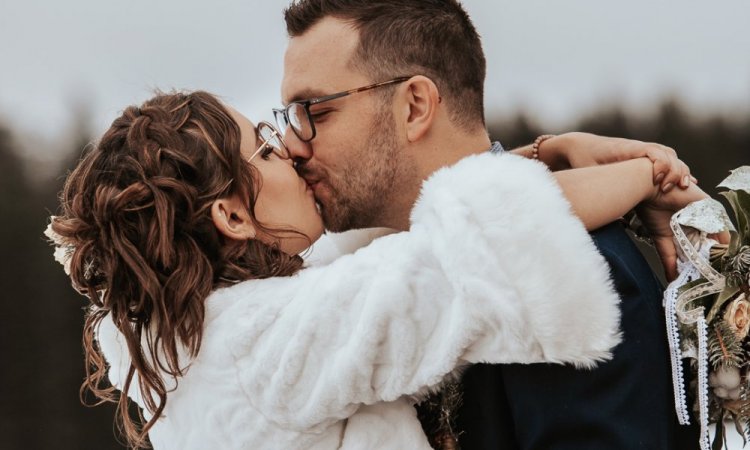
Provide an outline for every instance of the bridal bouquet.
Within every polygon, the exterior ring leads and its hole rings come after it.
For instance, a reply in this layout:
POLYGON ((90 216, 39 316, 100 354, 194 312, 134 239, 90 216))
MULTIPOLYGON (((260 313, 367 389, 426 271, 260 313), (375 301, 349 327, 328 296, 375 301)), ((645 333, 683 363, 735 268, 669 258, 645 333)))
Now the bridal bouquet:
POLYGON ((728 189, 721 194, 728 200, 737 225, 736 229, 721 203, 710 198, 692 204, 675 214, 671 221, 679 256, 678 268, 679 276, 667 288, 664 299, 671 356, 676 410, 681 425, 689 423, 683 359, 688 359, 688 387, 690 391, 690 404, 699 417, 701 427, 700 444, 702 450, 719 449, 726 443, 724 421, 733 421, 737 431, 746 440, 750 427, 750 287, 750 165, 735 170, 718 187, 728 189), (731 236, 730 244, 719 244, 709 236, 728 230, 731 236), (716 423, 716 433, 711 445, 708 425, 716 423))

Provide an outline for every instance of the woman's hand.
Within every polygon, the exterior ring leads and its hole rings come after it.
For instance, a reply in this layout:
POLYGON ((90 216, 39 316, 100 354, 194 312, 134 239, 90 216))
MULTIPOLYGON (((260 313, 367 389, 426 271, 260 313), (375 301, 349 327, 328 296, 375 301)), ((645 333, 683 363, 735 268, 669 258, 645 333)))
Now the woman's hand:
MULTIPOLYGON (((692 184, 686 189, 672 190, 666 193, 662 190, 654 190, 653 196, 640 204, 637 208, 637 213, 643 224, 649 232, 664 267, 667 280, 672 282, 677 276, 677 251, 674 241, 670 223, 671 216, 692 202, 710 197, 696 185, 692 184)), ((730 237, 728 231, 712 237, 722 243, 728 243, 730 237)))

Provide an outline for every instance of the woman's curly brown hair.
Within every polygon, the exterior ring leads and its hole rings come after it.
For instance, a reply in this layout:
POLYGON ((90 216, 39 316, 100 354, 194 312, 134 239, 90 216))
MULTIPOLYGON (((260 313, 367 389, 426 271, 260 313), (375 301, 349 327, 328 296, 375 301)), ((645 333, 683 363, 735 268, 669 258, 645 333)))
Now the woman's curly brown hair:
POLYGON ((129 106, 104 134, 99 143, 91 148, 68 177, 61 196, 61 214, 53 219, 52 229, 74 248, 69 273, 74 287, 89 298, 91 305, 85 321, 83 339, 87 375, 81 389, 82 399, 89 390, 102 402, 117 402, 118 425, 131 447, 147 446, 147 434, 164 409, 167 397, 164 375, 178 378, 185 369, 178 360, 178 347, 195 356, 201 346, 205 298, 218 286, 248 279, 290 275, 301 269, 302 260, 256 240, 238 243, 226 240, 213 224, 210 211, 214 199, 235 195, 247 199, 251 216, 261 179, 240 153, 240 129, 226 108, 213 96, 204 92, 159 94, 139 107, 129 106), (106 383, 106 363, 95 340, 98 326, 108 314, 124 337, 132 361, 120 395, 106 383), (135 377, 151 419, 146 422, 141 414, 130 415, 127 394, 135 377))

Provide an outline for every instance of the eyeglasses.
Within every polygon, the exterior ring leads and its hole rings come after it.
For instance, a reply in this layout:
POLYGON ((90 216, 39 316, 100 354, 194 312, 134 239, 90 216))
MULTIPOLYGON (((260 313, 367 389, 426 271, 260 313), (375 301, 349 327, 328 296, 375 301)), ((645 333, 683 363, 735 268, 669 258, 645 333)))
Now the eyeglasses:
POLYGON ((329 95, 305 100, 292 102, 282 109, 273 109, 274 116, 279 129, 286 131, 290 126, 300 141, 309 142, 316 137, 316 131, 312 115, 310 111, 311 106, 347 96, 353 94, 389 85, 404 82, 412 77, 403 76, 393 79, 329 95))
POLYGON ((257 136, 262 139, 262 143, 258 148, 247 160, 249 162, 259 155, 265 157, 272 153, 276 154, 280 159, 290 159, 291 155, 279 131, 274 126, 267 122, 262 121, 257 124, 256 129, 257 136))

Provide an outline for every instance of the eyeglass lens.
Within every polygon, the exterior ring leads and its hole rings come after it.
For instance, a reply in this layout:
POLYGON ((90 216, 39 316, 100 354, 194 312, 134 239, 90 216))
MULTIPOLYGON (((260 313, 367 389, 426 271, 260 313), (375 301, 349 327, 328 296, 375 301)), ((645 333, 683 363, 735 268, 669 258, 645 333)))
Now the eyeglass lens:
POLYGON ((262 140, 266 141, 266 145, 272 146, 274 154, 284 159, 288 159, 290 155, 278 132, 270 126, 262 122, 258 127, 258 132, 262 140))
POLYGON ((283 110, 275 110, 274 113, 277 124, 281 130, 287 130, 290 126, 300 139, 306 141, 312 139, 314 134, 312 121, 308 114, 305 104, 299 103, 292 103, 283 110))

